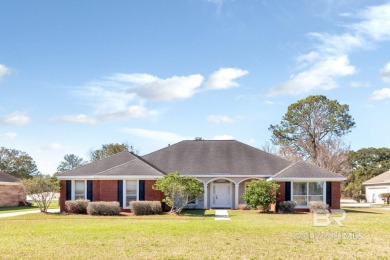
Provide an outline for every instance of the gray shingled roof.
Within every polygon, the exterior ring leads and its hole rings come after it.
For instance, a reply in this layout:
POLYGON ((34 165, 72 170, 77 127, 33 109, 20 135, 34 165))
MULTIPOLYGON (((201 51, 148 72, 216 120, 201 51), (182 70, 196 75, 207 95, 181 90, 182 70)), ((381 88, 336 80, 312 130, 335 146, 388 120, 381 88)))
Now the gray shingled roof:
POLYGON ((368 180, 363 183, 364 185, 368 184, 383 183, 390 183, 390 170, 389 170, 368 180))
POLYGON ((15 177, 11 175, 4 172, 1 172, 0 170, 0 182, 7 182, 14 183, 19 181, 18 178, 15 177))
POLYGON ((66 177, 89 176, 129 176, 136 175, 155 176, 164 175, 161 171, 152 166, 141 158, 129 152, 124 151, 98 161, 87 164, 66 172, 59 174, 58 173, 58 177, 66 177))
POLYGON ((344 178, 344 177, 338 174, 317 166, 308 163, 302 162, 297 162, 282 170, 273 176, 272 177, 273 180, 292 179, 297 178, 301 179, 302 178, 312 179, 311 178, 317 179, 315 178, 332 179, 337 179, 344 178))
POLYGON ((265 152, 240 142, 233 140, 205 140, 203 141, 183 141, 143 156, 144 159, 157 167, 167 173, 178 171, 182 174, 195 175, 215 175, 219 174, 234 175, 263 175, 268 176, 280 171, 292 163, 274 155, 265 152))

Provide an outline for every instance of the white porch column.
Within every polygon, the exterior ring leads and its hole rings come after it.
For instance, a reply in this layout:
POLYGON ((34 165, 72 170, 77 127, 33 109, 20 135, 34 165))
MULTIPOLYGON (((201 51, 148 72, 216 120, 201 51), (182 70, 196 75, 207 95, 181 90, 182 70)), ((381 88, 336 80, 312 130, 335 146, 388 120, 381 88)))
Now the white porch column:
POLYGON ((206 182, 204 182, 204 209, 208 209, 208 188, 207 188, 208 186, 206 182))
POLYGON ((235 199, 234 208, 237 209, 239 208, 239 183, 235 183, 235 199))

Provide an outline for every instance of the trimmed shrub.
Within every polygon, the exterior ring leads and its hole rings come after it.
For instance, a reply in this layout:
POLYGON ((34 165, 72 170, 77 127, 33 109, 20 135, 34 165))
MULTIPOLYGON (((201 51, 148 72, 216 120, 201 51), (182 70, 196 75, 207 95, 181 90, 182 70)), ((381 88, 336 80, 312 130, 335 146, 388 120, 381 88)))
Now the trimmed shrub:
POLYGON ((65 204, 66 210, 68 213, 75 214, 87 214, 87 209, 89 202, 89 200, 77 199, 79 200, 70 201, 66 201, 65 204))
POLYGON ((162 209, 161 202, 159 201, 131 201, 130 204, 131 211, 136 215, 153 215, 160 214, 162 213, 162 209))
POLYGON ((329 206, 325 203, 321 201, 312 201, 308 204, 310 204, 310 212, 322 212, 329 211, 329 206))
POLYGON ((280 201, 278 205, 278 211, 282 213, 295 213, 295 206, 298 204, 294 201, 280 201))
POLYGON ((106 202, 101 201, 97 202, 91 202, 88 204, 87 211, 88 215, 101 215, 106 216, 119 215, 120 213, 120 207, 119 202, 106 202))

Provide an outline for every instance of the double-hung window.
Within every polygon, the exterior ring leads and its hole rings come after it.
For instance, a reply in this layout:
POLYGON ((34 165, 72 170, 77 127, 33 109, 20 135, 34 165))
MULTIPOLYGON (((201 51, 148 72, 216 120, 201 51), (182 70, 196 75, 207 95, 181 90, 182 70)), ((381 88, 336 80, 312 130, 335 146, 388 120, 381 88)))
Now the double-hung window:
POLYGON ((81 199, 86 199, 86 181, 84 180, 75 180, 74 183, 74 200, 81 199))
POLYGON ((130 205, 130 201, 137 201, 138 199, 138 180, 126 180, 124 181, 125 189, 125 203, 124 207, 128 208, 130 205))
POLYGON ((324 195, 325 189, 324 182, 293 182, 292 196, 292 200, 296 201, 298 207, 308 207, 310 202, 313 201, 319 201, 323 202, 324 200, 324 195))

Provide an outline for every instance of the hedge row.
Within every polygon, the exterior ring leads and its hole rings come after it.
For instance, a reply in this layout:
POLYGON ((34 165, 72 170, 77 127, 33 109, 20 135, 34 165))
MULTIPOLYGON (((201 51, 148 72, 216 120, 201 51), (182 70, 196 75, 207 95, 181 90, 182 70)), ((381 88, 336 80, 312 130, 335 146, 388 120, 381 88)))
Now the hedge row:
POLYGON ((79 214, 100 215, 119 215, 120 211, 120 206, 118 202, 101 202, 103 201, 95 202, 91 202, 88 200, 77 199, 79 200, 70 201, 66 201, 65 204, 66 210, 68 213, 75 214, 79 214))
POLYGON ((131 201, 130 204, 131 211, 136 215, 152 215, 161 214, 162 212, 162 206, 160 201, 131 201))

